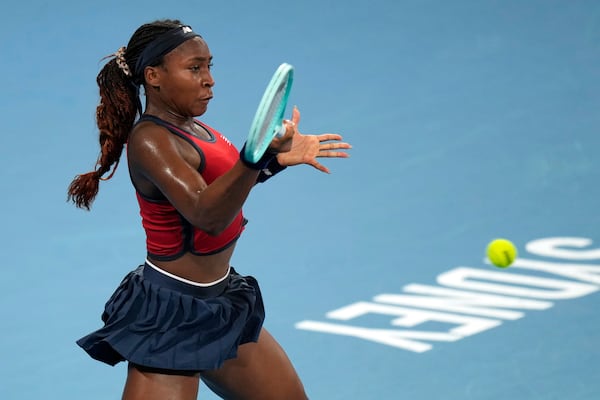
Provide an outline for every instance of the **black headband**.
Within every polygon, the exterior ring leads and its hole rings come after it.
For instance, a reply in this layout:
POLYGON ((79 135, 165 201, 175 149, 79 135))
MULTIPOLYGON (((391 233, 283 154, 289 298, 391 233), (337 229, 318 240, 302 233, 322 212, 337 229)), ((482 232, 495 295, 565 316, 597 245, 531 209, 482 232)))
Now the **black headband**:
POLYGON ((168 31, 155 39, 146 46, 137 60, 134 72, 134 77, 139 77, 143 81, 143 75, 144 69, 148 66, 152 66, 157 65, 161 58, 187 40, 196 37, 201 37, 200 35, 194 32, 190 26, 183 25, 185 26, 179 26, 168 31))

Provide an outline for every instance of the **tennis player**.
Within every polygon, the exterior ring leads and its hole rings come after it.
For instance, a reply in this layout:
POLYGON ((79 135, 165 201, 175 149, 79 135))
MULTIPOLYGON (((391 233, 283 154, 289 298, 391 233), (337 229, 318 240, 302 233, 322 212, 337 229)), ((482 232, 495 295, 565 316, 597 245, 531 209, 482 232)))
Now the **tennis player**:
POLYGON ((320 157, 347 157, 350 146, 337 134, 303 135, 298 130, 300 112, 295 108, 282 138, 274 139, 264 157, 256 163, 249 162, 220 132, 194 118, 204 114, 212 97, 211 53, 205 41, 189 27, 176 20, 162 20, 142 25, 136 30, 126 47, 119 49, 104 66, 97 77, 101 97, 96 113, 101 151, 94 171, 76 176, 69 188, 69 197, 78 207, 89 209, 98 192, 99 181, 109 179, 114 174, 126 143, 130 178, 135 189, 146 237, 147 257, 143 265, 127 274, 106 304, 102 317, 104 326, 77 341, 92 358, 111 365, 127 360, 128 372, 122 399, 197 399, 200 378, 218 395, 227 399, 303 399, 307 397, 301 381, 283 349, 263 327, 264 307, 258 283, 253 277, 240 275, 229 265, 233 252, 247 222, 241 209, 252 188, 289 166, 308 164, 326 173, 328 169, 316 160, 320 157), (140 88, 145 92, 145 106, 142 111, 140 88))

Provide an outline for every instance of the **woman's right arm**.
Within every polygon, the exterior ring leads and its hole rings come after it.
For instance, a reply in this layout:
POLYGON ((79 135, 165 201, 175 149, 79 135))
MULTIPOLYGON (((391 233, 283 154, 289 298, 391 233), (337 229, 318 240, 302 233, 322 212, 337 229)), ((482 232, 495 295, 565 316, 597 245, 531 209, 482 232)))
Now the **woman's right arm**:
MULTIPOLYGON (((128 158, 131 176, 139 190, 148 185, 160 191, 177 210, 193 225, 211 235, 217 235, 229 226, 241 209, 251 190, 255 185, 260 171, 249 167, 240 160, 226 173, 208 185, 197 170, 200 160, 195 160, 195 165, 184 157, 181 146, 174 135, 165 134, 165 128, 151 124, 144 124, 144 126, 138 126, 130 135, 128 143, 128 158)), ((292 124, 288 124, 286 134, 281 138, 274 139, 269 148, 273 152, 289 151, 295 130, 292 124)), ((193 155, 199 157, 194 150, 193 155)))
POLYGON ((181 146, 173 135, 166 135, 163 127, 148 124, 143 127, 139 127, 131 134, 128 145, 128 157, 132 178, 139 189, 151 185, 161 192, 176 209, 194 226, 212 235, 217 235, 231 223, 242 207, 256 181, 259 171, 248 168, 240 161, 236 162, 232 169, 209 185, 205 181, 193 165, 183 157, 181 146))

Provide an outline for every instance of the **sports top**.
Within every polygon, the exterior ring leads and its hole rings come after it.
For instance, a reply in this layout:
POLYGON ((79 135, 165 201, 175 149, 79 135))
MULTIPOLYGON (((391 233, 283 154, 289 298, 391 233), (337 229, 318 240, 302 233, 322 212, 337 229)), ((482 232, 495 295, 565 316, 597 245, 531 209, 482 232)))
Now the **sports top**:
MULTIPOLYGON (((136 196, 139 204, 143 227, 145 231, 148 256, 156 260, 174 260, 189 252, 195 255, 209 255, 217 253, 232 245, 239 238, 247 222, 241 210, 231 224, 222 232, 218 235, 212 236, 190 224, 164 196, 157 198, 150 198, 141 194, 136 187, 136 196)), ((232 168, 239 158, 239 153, 229 140, 217 131, 197 120, 195 122, 206 130, 211 138, 207 139, 200 138, 169 123, 156 117, 144 114, 137 122, 150 121, 164 127, 173 134, 187 141, 199 153, 201 162, 198 171, 208 185, 232 168)))

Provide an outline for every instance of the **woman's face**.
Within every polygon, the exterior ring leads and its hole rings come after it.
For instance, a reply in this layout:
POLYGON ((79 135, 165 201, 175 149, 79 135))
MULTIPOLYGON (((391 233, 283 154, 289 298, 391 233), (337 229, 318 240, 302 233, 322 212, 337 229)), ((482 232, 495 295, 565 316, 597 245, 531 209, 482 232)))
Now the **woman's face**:
POLYGON ((162 65, 156 68, 159 79, 156 85, 160 88, 157 95, 163 105, 170 111, 185 117, 192 117, 199 116, 205 113, 209 102, 213 95, 212 90, 214 83, 210 70, 212 59, 208 46, 201 38, 197 37, 188 40, 166 55, 162 65))

